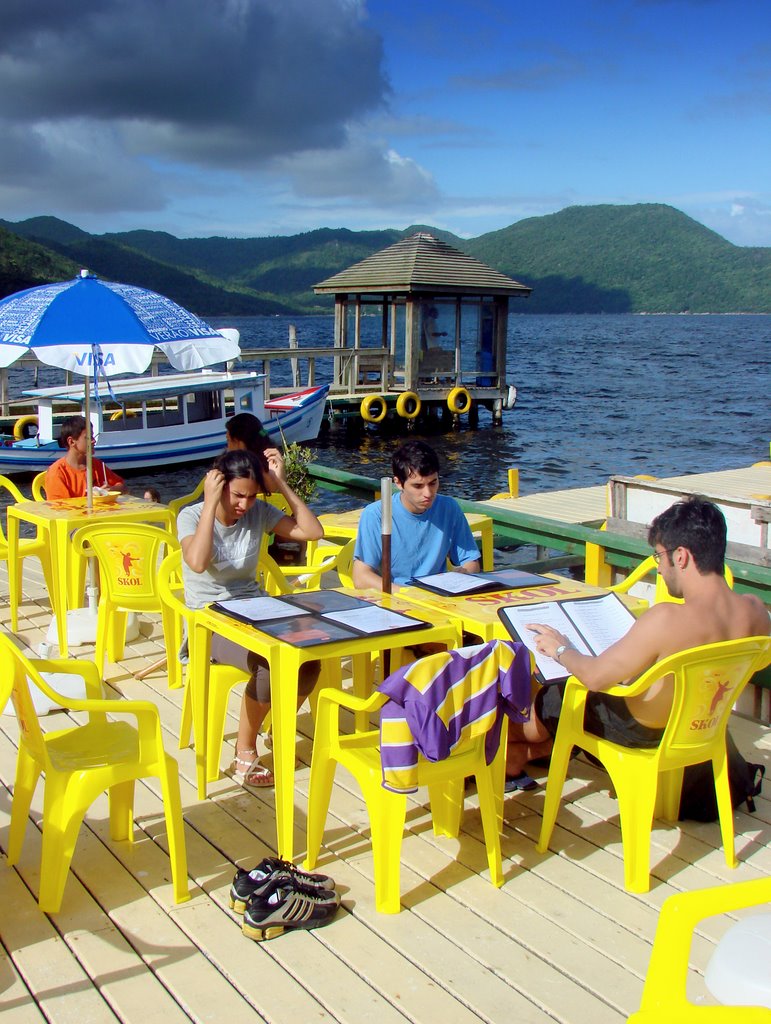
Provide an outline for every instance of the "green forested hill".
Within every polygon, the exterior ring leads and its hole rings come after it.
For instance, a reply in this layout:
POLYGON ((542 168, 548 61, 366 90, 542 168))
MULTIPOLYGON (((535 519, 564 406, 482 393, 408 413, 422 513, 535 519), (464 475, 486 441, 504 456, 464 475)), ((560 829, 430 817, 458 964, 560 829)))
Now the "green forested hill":
MULTIPOLYGON (((221 314, 248 315, 294 312, 293 308, 276 297, 234 287, 221 280, 213 279, 155 259, 138 250, 111 240, 109 236, 91 235, 54 218, 40 217, 14 225, 2 220, 0 224, 42 245, 66 258, 67 272, 54 274, 49 280, 59 280, 74 276, 80 268, 87 268, 101 277, 156 290, 204 317, 221 314)), ((17 289, 10 288, 4 295, 17 289)))
POLYGON ((572 207, 553 215, 528 219, 465 243, 468 253, 534 288, 530 301, 532 312, 771 312, 771 248, 739 248, 679 211, 665 205, 641 204, 629 206, 572 207))
MULTIPOLYGON (((38 217, 16 224, 0 221, 13 235, 0 233, 0 268, 8 246, 23 244, 22 235, 101 275, 158 290, 203 315, 315 311, 331 307, 332 297, 315 297, 312 285, 418 230, 427 230, 534 289, 530 299, 515 304, 517 312, 771 312, 771 249, 737 247, 679 211, 664 205, 641 205, 573 207, 549 216, 531 218, 469 241, 421 224, 403 230, 361 231, 321 229, 292 236, 243 239, 223 237, 180 239, 163 232, 135 231, 94 236, 53 217, 38 217)), ((52 270, 51 280, 68 275, 52 270)), ((3 285, 3 295, 16 289, 3 285)))
POLYGON ((78 268, 71 262, 43 246, 30 241, 0 226, 0 297, 34 286, 68 278, 74 276, 78 268))

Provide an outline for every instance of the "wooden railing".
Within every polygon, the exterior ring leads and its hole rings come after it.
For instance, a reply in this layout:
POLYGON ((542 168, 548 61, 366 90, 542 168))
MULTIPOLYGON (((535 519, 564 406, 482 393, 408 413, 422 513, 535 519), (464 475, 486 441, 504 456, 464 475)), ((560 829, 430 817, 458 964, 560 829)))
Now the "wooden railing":
MULTIPOLYGON (((319 379, 332 380, 332 393, 351 394, 390 390, 391 384, 391 352, 385 348, 336 349, 330 346, 307 348, 288 348, 243 350, 239 362, 256 363, 266 375, 266 394, 280 394, 315 385, 319 379), (289 386, 271 388, 271 365, 277 361, 288 361, 290 365, 291 382, 289 386), (319 378, 317 362, 330 360, 332 364, 319 378)), ((32 354, 23 356, 10 367, 0 368, 0 415, 4 417, 22 414, 32 410, 33 402, 23 397, 10 398, 8 386, 8 369, 28 369, 30 383, 25 385, 25 390, 34 386, 34 370, 42 365, 32 354)), ((168 364, 162 353, 155 352, 149 373, 157 374, 159 366, 168 364)), ((76 383, 76 375, 65 373, 65 384, 76 383)))

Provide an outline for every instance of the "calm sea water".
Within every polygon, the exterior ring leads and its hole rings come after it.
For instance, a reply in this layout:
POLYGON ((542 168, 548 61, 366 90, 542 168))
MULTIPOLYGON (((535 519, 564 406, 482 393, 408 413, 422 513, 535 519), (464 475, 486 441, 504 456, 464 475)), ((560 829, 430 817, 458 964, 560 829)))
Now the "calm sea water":
MULTIPOLYGON (((517 314, 509 319, 508 379, 519 388, 516 409, 504 413, 503 428, 493 428, 485 410, 480 415, 480 427, 428 437, 443 457, 442 489, 474 500, 506 489, 507 468, 520 467, 520 493, 604 483, 610 475, 646 473, 657 476, 740 467, 768 458, 771 428, 771 316, 541 316, 517 314)), ((376 478, 389 474, 391 453, 400 440, 380 434, 376 428, 363 427, 357 436, 337 428, 310 446, 316 461, 376 478)), ((241 332, 243 349, 286 345, 290 323, 295 323, 300 347, 331 345, 334 326, 331 315, 305 318, 257 317, 211 321, 216 326, 236 326, 241 332)), ((200 478, 201 466, 186 469, 145 472, 129 481, 135 494, 152 481, 166 500, 190 490, 200 478)), ((325 511, 351 502, 339 495, 321 492, 313 507, 325 511)), ((364 319, 363 343, 379 344, 379 318, 364 319)), ((289 369, 273 364, 270 375, 275 384, 289 383, 289 369)), ((11 394, 31 384, 28 371, 11 384, 11 394)), ((325 380, 323 363, 317 367, 317 381, 325 380)))

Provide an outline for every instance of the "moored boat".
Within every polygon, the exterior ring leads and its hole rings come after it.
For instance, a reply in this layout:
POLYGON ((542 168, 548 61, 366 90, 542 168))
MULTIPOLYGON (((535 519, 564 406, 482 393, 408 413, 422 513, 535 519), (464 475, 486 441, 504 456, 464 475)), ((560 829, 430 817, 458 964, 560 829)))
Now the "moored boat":
MULTIPOLYGON (((260 418, 270 439, 277 444, 311 440, 318 436, 329 386, 313 387, 271 402, 265 396, 265 375, 252 372, 201 371, 100 382, 98 394, 91 396, 89 413, 96 442, 96 454, 117 471, 205 461, 219 453, 225 445, 225 423, 233 413, 249 412, 260 418)), ((57 444, 56 407, 84 405, 85 397, 83 385, 31 389, 22 393, 37 405, 37 435, 30 437, 3 436, 0 451, 0 473, 7 475, 44 470, 63 453, 57 444)), ((16 427, 25 427, 35 417, 22 417, 16 427)))

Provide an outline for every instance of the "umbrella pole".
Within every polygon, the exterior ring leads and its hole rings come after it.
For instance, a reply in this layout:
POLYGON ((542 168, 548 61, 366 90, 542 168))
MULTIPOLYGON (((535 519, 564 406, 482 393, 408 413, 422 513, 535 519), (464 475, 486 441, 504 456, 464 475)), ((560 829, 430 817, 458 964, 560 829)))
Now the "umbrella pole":
MULTIPOLYGON (((382 592, 389 595, 392 591, 391 560, 392 513, 391 480, 388 476, 381 479, 381 548, 382 552, 381 561, 382 592)), ((382 654, 383 680, 390 675, 391 667, 391 651, 386 649, 382 654)))
MULTIPOLYGON (((93 507, 93 447, 92 443, 93 431, 90 415, 90 379, 86 375, 85 384, 84 409, 86 424, 86 506, 90 511, 93 507)), ((98 587, 96 577, 96 569, 94 558, 90 556, 88 564, 88 581, 86 591, 88 613, 95 615, 97 608, 97 599, 98 587)))
POLYGON ((90 417, 90 382, 87 376, 85 382, 84 411, 86 423, 86 506, 89 510, 93 508, 93 455, 92 444, 93 432, 90 417))

